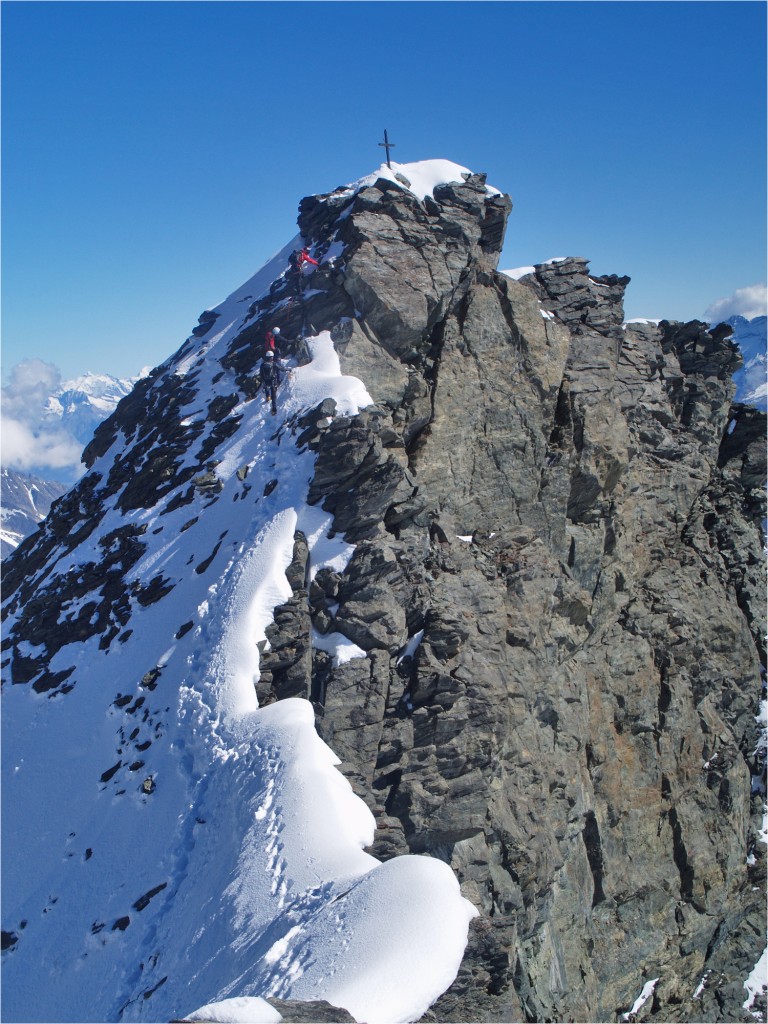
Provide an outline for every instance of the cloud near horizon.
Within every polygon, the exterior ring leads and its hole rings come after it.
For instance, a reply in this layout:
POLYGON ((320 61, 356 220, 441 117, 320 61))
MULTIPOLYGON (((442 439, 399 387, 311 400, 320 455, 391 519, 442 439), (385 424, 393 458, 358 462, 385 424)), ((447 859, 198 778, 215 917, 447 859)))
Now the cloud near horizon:
POLYGON ((716 324, 737 315, 742 316, 749 320, 766 315, 768 303, 768 289, 764 283, 737 289, 732 295, 717 300, 708 307, 704 315, 704 319, 711 324, 716 324))
POLYGON ((82 444, 58 422, 46 415, 46 405, 49 397, 62 381, 61 371, 53 364, 37 359, 28 359, 14 366, 1 390, 2 403, 1 457, 3 466, 25 472, 42 472, 49 470, 71 482, 84 472, 80 462, 82 444))

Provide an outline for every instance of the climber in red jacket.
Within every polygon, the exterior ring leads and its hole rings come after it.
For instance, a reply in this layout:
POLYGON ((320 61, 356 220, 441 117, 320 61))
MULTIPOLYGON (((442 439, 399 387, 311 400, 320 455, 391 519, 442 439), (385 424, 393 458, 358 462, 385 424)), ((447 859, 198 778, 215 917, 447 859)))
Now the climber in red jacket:
POLYGON ((307 247, 305 245, 301 250, 297 250, 293 255, 292 260, 295 256, 295 263, 296 267, 299 271, 303 270, 307 263, 313 264, 315 266, 319 265, 318 261, 311 256, 307 247))
POLYGON ((296 286, 297 294, 301 295, 302 289, 303 272, 305 267, 309 264, 319 267, 319 263, 310 255, 308 247, 304 246, 302 249, 294 251, 289 259, 291 272, 296 275, 296 286))
POLYGON ((311 257, 307 248, 303 247, 301 254, 301 262, 302 268, 306 263, 310 263, 316 266, 320 265, 318 261, 311 257))
POLYGON ((265 351, 271 351, 279 356, 277 349, 281 339, 279 327, 274 327, 267 331, 265 335, 265 351))

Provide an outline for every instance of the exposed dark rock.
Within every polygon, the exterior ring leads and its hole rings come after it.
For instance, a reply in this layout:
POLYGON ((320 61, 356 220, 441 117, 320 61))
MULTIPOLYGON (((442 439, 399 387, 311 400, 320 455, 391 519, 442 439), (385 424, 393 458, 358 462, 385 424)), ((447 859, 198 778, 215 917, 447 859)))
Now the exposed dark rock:
POLYGON ((270 997, 265 1000, 280 1013, 283 1021, 287 1024, 322 1024, 327 1021, 331 1024, 344 1024, 356 1020, 346 1010, 333 1006, 325 1000, 306 1001, 290 1000, 283 1000, 270 997))
POLYGON ((192 336, 204 337, 215 323, 220 315, 210 310, 205 310, 198 319, 198 326, 193 329, 192 336))
POLYGON ((218 395, 208 404, 208 419, 218 422, 228 415, 232 410, 240 401, 239 397, 236 393, 229 395, 218 395))
POLYGON ((168 884, 166 881, 149 890, 133 904, 134 909, 140 912, 144 910, 155 896, 166 888, 168 884))
POLYGON ((196 489, 205 494, 219 494, 223 488, 221 481, 212 468, 208 468, 205 473, 202 473, 193 479, 193 483, 196 489))
POLYGON ((138 588, 136 592, 136 598, 139 604, 145 607, 160 600, 172 590, 175 584, 166 579, 161 574, 152 579, 147 586, 138 588))
POLYGON ((311 623, 307 587, 307 568, 308 550, 306 537, 298 530, 294 538, 293 559, 285 572, 294 594, 291 599, 274 610, 274 622, 265 630, 270 649, 262 651, 260 665, 260 678, 257 687, 257 695, 261 704, 291 696, 309 697, 312 689, 312 654, 310 638, 311 623))

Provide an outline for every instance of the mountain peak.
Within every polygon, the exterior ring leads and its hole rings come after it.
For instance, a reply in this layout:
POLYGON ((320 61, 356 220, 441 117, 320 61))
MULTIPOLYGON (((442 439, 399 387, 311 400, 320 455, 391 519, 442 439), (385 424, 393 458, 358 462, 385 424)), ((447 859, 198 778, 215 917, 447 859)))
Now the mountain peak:
MULTIPOLYGON (((391 161, 389 167, 385 162, 375 171, 342 188, 356 192, 375 184, 377 180, 387 180, 413 193, 419 200, 423 200, 428 196, 434 198, 434 189, 441 185, 460 184, 476 176, 467 168, 446 159, 434 159, 402 164, 391 161)), ((500 190, 486 186, 486 190, 489 195, 501 195, 500 190)))
POLYGON ((299 205, 298 234, 250 280, 202 316, 185 343, 123 398, 84 452, 88 473, 8 561, 5 577, 4 842, 5 1012, 14 1018, 109 1020, 174 1019, 206 1006, 244 1020, 258 998, 323 999, 370 1023, 416 1020, 434 1001, 437 1019, 611 1019, 635 1006, 652 964, 655 1006, 681 1017, 742 1013, 733 993, 758 960, 765 858, 749 787, 764 765, 755 718, 765 646, 760 518, 764 511, 764 415, 732 402, 736 346, 701 322, 623 323, 624 276, 593 276, 581 256, 548 261, 515 279, 496 270, 511 201, 477 174, 438 160, 389 168, 299 205), (272 397, 260 369, 274 329, 283 382, 272 397))

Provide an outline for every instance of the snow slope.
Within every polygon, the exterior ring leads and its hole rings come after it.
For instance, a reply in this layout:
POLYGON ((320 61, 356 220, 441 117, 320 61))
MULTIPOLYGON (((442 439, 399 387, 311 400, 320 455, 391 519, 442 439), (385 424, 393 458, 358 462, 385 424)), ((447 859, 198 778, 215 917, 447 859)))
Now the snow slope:
MULTIPOLYGON (((370 1023, 416 1020, 457 974, 474 911, 447 865, 433 858, 405 856, 381 864, 363 850, 373 839, 374 819, 336 767, 337 758, 316 734, 310 702, 292 699, 258 709, 253 684, 259 673, 259 647, 276 606, 292 594, 286 576, 296 528, 309 538, 311 570, 346 564, 354 549, 329 533, 332 517, 306 503, 315 455, 294 443, 297 416, 332 396, 341 415, 371 403, 362 381, 343 376, 328 332, 308 339, 311 363, 291 368, 274 418, 260 400, 243 401, 230 412, 238 428, 217 450, 219 494, 196 492, 190 503, 176 507, 166 494, 153 508, 120 512, 115 494, 107 498, 99 527, 71 552, 62 547, 42 573, 86 572, 117 528, 143 526, 146 547, 124 582, 160 580, 168 591, 160 601, 130 599, 130 627, 104 651, 97 636, 61 646, 50 668, 72 671, 66 686, 45 694, 26 686, 5 687, 3 721, 3 1019, 9 1021, 172 1020, 213 1002, 222 1018, 248 1020, 257 996, 328 1000, 370 1023)), ((188 422, 205 421, 208 399, 231 392, 232 385, 217 359, 240 330, 249 305, 283 271, 296 239, 215 310, 216 324, 203 338, 193 336, 161 369, 153 387, 168 374, 196 381, 197 390, 184 414, 188 422)), ((132 442, 121 433, 90 470, 104 475, 132 442)), ((85 598, 61 607, 59 621, 75 621, 85 598)), ((340 656, 365 656, 359 649, 341 651, 340 656)))

